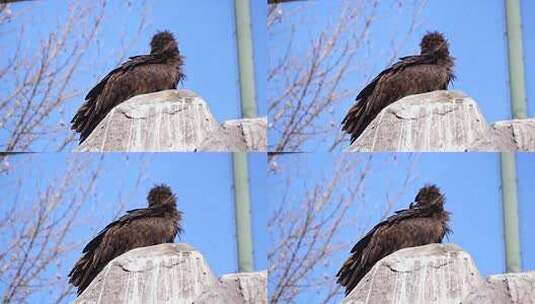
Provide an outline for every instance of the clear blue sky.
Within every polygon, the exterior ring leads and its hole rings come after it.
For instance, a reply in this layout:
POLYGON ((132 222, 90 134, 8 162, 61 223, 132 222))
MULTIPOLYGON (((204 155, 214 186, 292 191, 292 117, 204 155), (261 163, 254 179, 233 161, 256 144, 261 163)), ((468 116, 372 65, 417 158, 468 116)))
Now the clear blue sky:
MULTIPOLYGON (((221 121, 240 117, 239 83, 234 14, 234 0, 201 1, 191 0, 164 0, 160 1, 148 1, 147 27, 126 55, 133 56, 150 52, 149 42, 155 31, 166 29, 174 33, 179 43, 179 49, 185 57, 185 66, 186 80, 178 87, 193 90, 205 99, 216 118, 221 121)), ((123 38, 128 42, 135 36, 139 22, 140 1, 130 1, 132 7, 128 9, 126 3, 121 1, 109 1, 106 17, 98 34, 98 43, 100 50, 96 44, 91 46, 75 76, 77 87, 81 88, 84 94, 66 105, 65 110, 65 119, 69 121, 83 101, 83 96, 103 77, 117 65, 117 54, 123 38)), ((27 26, 22 48, 27 51, 35 50, 40 44, 40 40, 46 39, 51 31, 56 30, 58 24, 64 23, 70 1, 29 1, 11 5, 14 14, 25 13, 13 20, 10 27, 16 30, 22 24, 39 24, 39 26, 27 26)), ((265 95, 265 85, 267 66, 267 50, 263 47, 255 47, 257 94, 257 107, 259 116, 266 116, 265 95)), ((263 46, 267 38, 266 23, 267 5, 262 1, 251 1, 251 13, 254 45, 263 46)), ((14 32, 4 36, 2 46, 7 55, 14 51, 19 35, 14 32)), ((48 151, 54 148, 40 141, 31 151, 48 151)), ((51 121, 58 121, 61 117, 54 115, 51 121)), ((3 56, 0 60, 2 66, 7 58, 3 56)), ((94 2, 85 0, 86 3, 94 2)))
MULTIPOLYGON (((456 80, 449 89, 463 91, 475 99, 488 122, 509 119, 511 115, 509 100, 505 14, 505 5, 503 0, 476 0, 472 1, 452 0, 450 1, 429 1, 423 10, 415 31, 404 43, 398 55, 402 56, 418 53, 420 38, 428 31, 436 30, 444 33, 450 43, 450 53, 456 58, 455 65, 456 80)), ((398 1, 382 1, 378 6, 378 15, 371 27, 369 34, 370 43, 365 45, 357 56, 357 62, 366 62, 366 69, 348 73, 342 83, 342 87, 354 91, 356 96, 366 83, 386 67, 391 56, 391 44, 393 40, 398 41, 407 33, 412 10, 408 8, 413 1, 408 1, 400 10, 391 4, 398 1)), ((522 7, 526 84, 529 116, 535 116, 535 1, 522 0, 522 7)), ((339 0, 311 1, 307 6, 307 25, 296 29, 294 45, 302 48, 309 43, 310 37, 316 37, 336 15, 337 11, 343 1, 339 0)), ((334 109, 336 119, 339 123, 354 101, 354 96, 334 109)), ((279 47, 278 41, 270 41, 270 51, 276 54, 283 54, 287 49, 279 47)), ((324 151, 324 143, 313 142, 307 146, 307 151, 324 151)), ((289 9, 303 4, 296 2, 287 4, 289 9)))
MULTIPOLYGON (((84 245, 94 237, 98 231, 111 221, 120 196, 119 189, 122 189, 122 197, 128 199, 125 206, 127 210, 146 206, 146 195, 150 188, 156 183, 167 183, 178 196, 178 208, 183 211, 183 219, 184 234, 177 242, 185 242, 191 244, 204 255, 212 270, 219 276, 226 273, 237 272, 237 261, 234 218, 234 200, 231 155, 226 153, 208 153, 204 154, 182 153, 161 153, 159 154, 106 154, 102 164, 105 169, 96 184, 94 193, 90 197, 85 208, 81 210, 79 223, 70 238, 79 243, 77 253, 66 257, 59 274, 66 277, 70 268, 78 258, 84 245), (138 188, 134 188, 140 168, 144 169, 141 182, 138 188)), ((54 177, 63 176, 66 166, 67 153, 46 153, 42 154, 15 156, 14 164, 19 164, 19 169, 7 176, 0 176, 0 185, 5 189, 9 189, 17 178, 21 177, 23 181, 23 189, 26 193, 20 198, 20 202, 27 204, 35 197, 37 188, 41 189, 54 177), (25 169, 32 166, 31 172, 25 169)), ((267 268, 266 259, 267 237, 265 230, 267 215, 267 195, 265 187, 266 161, 265 153, 250 153, 249 164, 253 226, 253 233, 256 268, 261 271, 267 268)), ((99 158, 98 154, 77 154, 79 158, 99 158)), ((12 191, 6 191, 3 200, 11 200, 14 195, 12 191)), ((32 298, 32 303, 43 303, 41 294, 32 298)), ((5 246, 6 239, 0 237, 0 246, 5 246)), ((5 212, 6 204, 2 204, 0 212, 5 212)), ((87 176, 82 174, 76 178, 83 180, 87 176)))
MULTIPOLYGON (((365 188, 365 196, 355 201, 354 206, 365 206, 359 209, 367 212, 355 214, 358 221, 368 223, 366 231, 378 222, 384 209, 387 193, 394 194, 400 190, 408 169, 413 170, 411 175, 414 179, 396 205, 395 210, 407 207, 408 203, 412 201, 419 188, 426 183, 436 183, 446 195, 446 209, 452 213, 451 220, 452 234, 446 242, 454 243, 465 249, 474 259, 481 273, 487 275, 505 272, 502 210, 498 154, 490 153, 432 153, 416 154, 400 153, 396 154, 374 153, 371 174, 365 188), (394 157, 399 165, 394 165, 394 157), (414 161, 414 166, 409 165, 414 161)), ((269 205, 272 210, 277 206, 283 195, 287 197, 302 197, 306 185, 310 187, 319 181, 320 177, 330 172, 337 155, 330 153, 314 153, 312 154, 288 154, 279 158, 281 167, 299 166, 297 175, 293 170, 294 183, 288 194, 282 192, 279 176, 268 175, 268 186, 270 190, 269 205)), ((518 171, 523 271, 535 270, 535 229, 533 225, 535 186, 532 176, 535 169, 535 154, 518 154, 518 171)), ((346 258, 350 248, 344 253, 336 256, 328 263, 329 273, 335 273, 346 258)), ((349 228, 340 237, 357 242, 365 231, 353 230, 349 228)), ((370 156, 364 153, 350 155, 365 160, 370 156)), ((305 296, 297 303, 306 303, 309 298, 305 296)), ((360 173, 361 167, 357 167, 355 171, 360 173)))

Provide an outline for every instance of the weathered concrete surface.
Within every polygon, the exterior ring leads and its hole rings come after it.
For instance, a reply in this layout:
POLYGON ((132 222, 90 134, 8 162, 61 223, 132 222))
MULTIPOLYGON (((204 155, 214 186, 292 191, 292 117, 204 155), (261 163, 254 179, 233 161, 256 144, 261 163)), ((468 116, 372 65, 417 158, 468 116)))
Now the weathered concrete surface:
POLYGON ((507 274, 491 276, 488 279, 481 277, 470 255, 457 246, 450 244, 432 244, 423 246, 408 248, 397 251, 378 262, 347 297, 343 300, 343 304, 371 304, 375 303, 394 304, 423 304, 434 303, 438 304, 499 303, 503 304, 532 303, 526 299, 535 299, 535 273, 507 274), (487 298, 490 302, 484 302, 487 298))
POLYGON ((207 136, 205 140, 199 144, 197 151, 263 151, 263 152, 267 151, 267 139, 266 135, 267 125, 267 118, 251 118, 249 119, 242 119, 225 121, 222 125, 222 128, 218 128, 213 134, 215 135, 207 136))
POLYGON ((482 283, 479 279, 479 273, 470 256, 459 248, 453 245, 443 245, 434 244, 424 246, 402 249, 386 257, 377 263, 342 303, 360 303, 364 304, 381 303, 406 303, 418 304, 441 303, 459 303, 472 289, 482 287, 482 283))
POLYGON ((267 304, 268 300, 267 289, 267 271, 263 272, 230 274, 223 275, 220 279, 224 286, 230 289, 235 290, 239 293, 240 297, 244 299, 246 304, 267 304))
POLYGON ((501 121, 495 123, 491 125, 492 129, 502 138, 511 142, 514 146, 516 151, 535 151, 535 118, 531 118, 527 119, 520 119, 501 121))
POLYGON ((267 299, 267 277, 265 272, 253 273, 240 273, 231 275, 240 283, 230 285, 226 277, 220 280, 215 277, 201 254, 190 246, 186 244, 162 244, 153 246, 134 249, 112 260, 99 274, 82 294, 73 303, 145 303, 149 304, 170 303, 206 304, 211 303, 234 304, 265 303, 267 299))
POLYGON ((501 274, 489 276, 486 281, 484 287, 473 291, 462 301, 462 304, 492 304, 496 303, 513 304, 531 304, 535 303, 535 271, 530 272, 501 274))
POLYGON ((76 150, 80 152, 124 151, 132 152, 139 151, 160 151, 164 152, 177 151, 264 151, 267 144, 266 126, 267 118, 262 118, 235 120, 229 122, 233 129, 218 123, 211 113, 206 102, 193 92, 186 90, 167 90, 159 92, 135 96, 112 109, 91 134, 76 150))
POLYGON ((530 149, 535 151, 535 120, 509 121, 500 123, 493 127, 489 126, 474 100, 461 92, 453 91, 436 91, 432 92, 404 97, 384 109, 353 144, 347 150, 353 152, 394 151, 515 151, 521 149, 530 149), (509 123, 514 134, 507 134, 506 130, 509 123))

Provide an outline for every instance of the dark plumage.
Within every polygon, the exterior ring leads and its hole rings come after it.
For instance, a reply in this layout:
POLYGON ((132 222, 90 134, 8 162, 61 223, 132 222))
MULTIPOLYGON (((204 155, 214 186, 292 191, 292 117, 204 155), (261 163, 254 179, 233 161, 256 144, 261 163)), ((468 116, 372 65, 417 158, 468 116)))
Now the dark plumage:
POLYGON ((438 32, 426 33, 420 44, 421 50, 421 55, 402 57, 399 61, 376 76, 358 95, 356 99, 357 103, 351 107, 342 122, 343 130, 351 135, 351 142, 356 140, 379 113, 383 109, 392 103, 406 96, 439 90, 445 90, 455 77, 453 73, 454 58, 449 55, 448 44, 447 40, 438 32))
POLYGON ((441 243, 445 235, 450 232, 448 225, 449 215, 443 208, 445 199, 436 185, 427 185, 419 190, 414 203, 410 203, 410 208, 397 211, 391 216, 378 224, 365 235, 351 250, 351 255, 343 265, 337 274, 337 282, 346 288, 346 295, 349 294, 370 269, 380 260, 386 256, 402 248, 413 247, 434 243, 441 243))
POLYGON ((93 239, 83 248, 83 255, 73 268, 69 274, 69 282, 78 288, 78 294, 82 293, 103 268, 114 258, 132 249, 164 243, 173 243, 176 236, 182 232, 180 224, 182 213, 176 209, 176 198, 167 185, 159 185, 151 189, 147 197, 148 207, 127 211, 127 214, 109 224, 93 239))
POLYGON ((169 31, 163 31, 154 35, 151 42, 151 51, 149 55, 134 56, 104 77, 87 95, 84 102, 71 121, 71 128, 80 134, 80 143, 86 139, 110 110, 120 103, 134 96, 169 89, 175 89, 184 76, 182 69, 183 63, 183 58, 180 54, 175 38, 169 31))

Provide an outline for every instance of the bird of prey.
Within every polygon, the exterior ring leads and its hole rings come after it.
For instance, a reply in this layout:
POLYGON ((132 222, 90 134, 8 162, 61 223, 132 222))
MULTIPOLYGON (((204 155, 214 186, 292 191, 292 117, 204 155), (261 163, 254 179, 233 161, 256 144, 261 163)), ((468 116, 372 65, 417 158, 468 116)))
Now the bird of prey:
POLYGON ((97 236, 88 243, 83 250, 83 255, 75 265, 69 274, 71 284, 78 288, 78 294, 82 293, 105 266, 116 257, 134 248, 149 246, 165 243, 173 243, 176 236, 182 232, 180 222, 182 218, 182 213, 176 209, 176 198, 167 185, 159 185, 152 188, 147 196, 148 207, 127 211, 127 214, 112 222, 99 232, 97 236))
POLYGON ((449 214, 443 207, 445 199, 436 185, 427 185, 419 190, 414 202, 410 204, 409 209, 400 210, 375 226, 352 248, 351 255, 345 262, 337 274, 339 284, 346 288, 346 296, 351 292, 370 269, 380 260, 386 256, 402 248, 421 246, 432 243, 441 243, 443 239, 450 231, 448 226, 449 214))
POLYGON ((402 57, 399 61, 383 71, 372 80, 356 97, 357 102, 350 108, 342 122, 342 130, 351 134, 351 144, 362 134, 365 129, 382 110, 392 103, 406 96, 439 90, 446 90, 449 83, 456 79, 453 72, 454 58, 450 56, 448 42, 440 32, 430 32, 423 37, 420 44, 421 51, 420 55, 402 57))
POLYGON ((150 54, 131 57, 124 63, 107 74, 87 95, 84 102, 71 121, 71 128, 80 134, 80 143, 82 143, 113 108, 122 102, 134 96, 169 89, 176 89, 178 82, 185 78, 182 70, 183 58, 180 54, 177 43, 172 33, 165 31, 160 31, 153 36, 150 44, 151 48, 150 54))

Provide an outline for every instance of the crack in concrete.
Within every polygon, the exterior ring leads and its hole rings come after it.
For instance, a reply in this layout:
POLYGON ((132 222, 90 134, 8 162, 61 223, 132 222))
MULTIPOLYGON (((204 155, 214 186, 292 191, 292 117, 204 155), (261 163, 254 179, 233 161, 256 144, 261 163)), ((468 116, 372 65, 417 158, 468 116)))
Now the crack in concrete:
POLYGON ((511 131, 511 136, 514 144, 518 151, 519 149, 520 151, 520 144, 522 144, 518 141, 517 136, 515 130, 516 130, 514 124, 515 123, 511 123, 510 125, 511 131))
POLYGON ((158 267, 161 268, 165 268, 170 269, 177 265, 182 264, 184 264, 184 261, 180 260, 182 261, 173 262, 170 264, 160 264, 149 267, 143 266, 145 267, 141 270, 137 270, 127 269, 129 268, 121 263, 114 264, 123 270, 124 272, 133 273, 137 272, 141 273, 142 272, 146 272, 158 267))
POLYGON ((457 110, 455 109, 448 109, 450 110, 436 111, 437 112, 434 111, 430 112, 430 113, 426 111, 423 115, 419 115, 414 117, 405 117, 397 112, 393 111, 390 112, 397 118, 401 120, 413 120, 413 121, 421 119, 428 116, 437 115, 444 116, 457 110))
POLYGON ((157 113, 150 115, 151 114, 142 116, 129 115, 129 114, 126 110, 122 110, 121 112, 126 118, 131 119, 142 119, 144 120, 155 116, 160 114, 164 114, 173 115, 177 113, 182 112, 186 109, 184 108, 178 108, 178 109, 166 111, 166 110, 161 111, 160 113, 157 113))
POLYGON ((409 270, 402 270, 396 269, 393 265, 389 264, 385 264, 386 267, 391 271, 397 273, 409 273, 413 272, 418 271, 425 267, 430 267, 435 269, 439 269, 445 266, 452 264, 452 261, 446 261, 448 262, 437 264, 439 265, 433 264, 426 264, 416 267, 412 268, 409 270))

